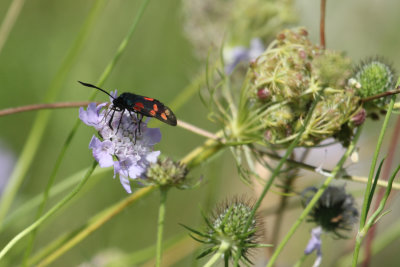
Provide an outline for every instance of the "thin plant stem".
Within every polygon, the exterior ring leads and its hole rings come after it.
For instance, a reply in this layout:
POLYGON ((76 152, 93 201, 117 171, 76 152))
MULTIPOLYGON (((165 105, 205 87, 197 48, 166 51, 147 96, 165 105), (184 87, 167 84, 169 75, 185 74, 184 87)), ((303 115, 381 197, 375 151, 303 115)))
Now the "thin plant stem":
MULTIPOLYGON (((43 253, 45 259, 37 258, 29 262, 29 265, 35 265, 39 261, 38 266, 46 266, 62 255, 77 244, 102 226, 108 221, 124 210, 128 206, 156 189, 158 187, 152 186, 140 189, 127 198, 120 202, 92 217, 85 226, 72 234, 70 235, 68 240, 64 240, 64 242, 56 240, 56 245, 52 244, 45 250, 50 251, 47 253, 43 253)), ((192 168, 204 162, 224 147, 217 143, 213 140, 209 139, 200 147, 196 148, 181 160, 181 162, 191 168, 192 168)))
MULTIPOLYGON (((287 163, 292 166, 296 166, 305 170, 316 172, 317 168, 317 167, 301 162, 289 159, 288 158, 287 163)), ((365 183, 365 185, 368 181, 368 177, 354 176, 346 175, 345 175, 338 177, 341 179, 347 180, 360 183, 365 183)), ((278 155, 268 152, 263 152, 264 154, 273 159, 275 159, 280 160, 282 157, 278 155)), ((378 180, 377 185, 381 187, 386 187, 388 186, 388 182, 384 180, 378 180)), ((400 190, 400 184, 398 183, 393 183, 392 185, 392 189, 400 190)), ((329 175, 332 171, 327 169, 321 169, 322 173, 329 175)))
POLYGON ((338 163, 330 175, 316 193, 304 209, 299 217, 290 229, 276 249, 274 253, 268 262, 267 267, 273 266, 279 255, 287 243, 294 234, 302 222, 303 222, 319 199, 325 190, 341 169, 344 163, 354 150, 362 129, 361 125, 357 130, 357 131, 352 141, 347 150, 338 163))
MULTIPOLYGON (((393 162, 396 150, 398 146, 400 134, 400 117, 398 117, 392 135, 391 140, 389 143, 388 154, 384 164, 382 175, 382 179, 387 180, 390 175, 390 171, 392 167, 393 162)), ((363 267, 368 267, 370 263, 372 256, 371 254, 372 250, 372 245, 375 235, 378 224, 374 224, 371 228, 367 235, 365 249, 365 258, 363 261, 363 267)), ((377 210, 382 199, 384 197, 385 191, 383 188, 380 188, 377 194, 376 200, 375 201, 374 210, 377 210)))
MULTIPOLYGON (((384 249, 390 244, 394 242, 399 240, 400 236, 400 221, 397 221, 385 231, 381 233, 377 236, 372 244, 372 255, 376 255, 384 249)), ((347 254, 343 256, 337 261, 335 266, 339 267, 344 266, 350 266, 351 264, 352 259, 353 255, 351 253, 347 253, 347 254)), ((365 254, 361 251, 360 254, 360 258, 363 259, 365 258, 365 254)))
MULTIPOLYGON (((368 201, 371 191, 376 165, 383 140, 384 136, 386 132, 395 101, 396 96, 392 95, 390 103, 380 133, 372 160, 368 180, 365 191, 363 204, 360 218, 360 222, 359 229, 357 235, 355 248, 353 254, 353 259, 352 266, 356 266, 358 261, 359 251, 360 251, 361 243, 364 237, 368 230, 365 229, 365 224, 367 220, 368 212, 369 208, 368 201)), ((389 182, 387 189, 392 187, 389 182)))
MULTIPOLYGON (((276 178, 279 174, 281 169, 295 148, 298 144, 310 121, 314 110, 318 103, 321 97, 320 94, 318 94, 312 104, 302 126, 299 131, 296 137, 290 144, 284 155, 276 167, 273 171, 270 177, 258 199, 255 204, 249 217, 244 228, 243 232, 247 231, 255 215, 257 210, 260 206, 262 201, 272 185, 276 178)), ((235 266, 239 266, 239 261, 242 252, 241 251, 236 254, 235 261, 235 266)))
POLYGON ((326 47, 325 30, 326 6, 326 0, 321 0, 320 11, 320 43, 323 49, 327 48, 326 47))
MULTIPOLYGON (((7 227, 13 224, 23 216, 26 216, 27 212, 33 211, 42 204, 43 195, 40 193, 35 196, 24 203, 17 208, 5 218, 5 221, 2 226, 2 230, 7 227)), ((64 179, 57 184, 53 186, 49 194, 50 199, 51 198, 60 194, 68 190, 78 184, 82 177, 85 173, 86 169, 79 171, 64 179)), ((109 168, 97 168, 92 175, 93 176, 101 175, 111 170, 109 168)))
POLYGON ((52 109, 69 108, 82 107, 87 106, 92 101, 83 101, 79 102, 63 102, 55 103, 35 104, 18 107, 0 110, 0 117, 3 116, 10 115, 22 112, 23 112, 46 109, 52 109))
MULTIPOLYGON (((7 185, 0 199, 0 224, 4 219, 14 199, 16 194, 19 189, 36 153, 41 141, 50 117, 50 111, 44 110, 39 112, 34 120, 33 125, 18 160, 10 177, 7 185)), ((105 2, 104 0, 98 0, 92 9, 89 15, 81 29, 75 41, 51 83, 45 95, 44 102, 54 102, 54 101, 66 79, 68 74, 74 65, 92 28, 101 8, 105 2)))
POLYGON ((88 180, 92 173, 96 169, 97 163, 95 160, 92 165, 87 172, 79 184, 75 187, 76 188, 72 191, 52 208, 46 213, 33 223, 22 231, 11 240, 7 244, 0 252, 0 261, 4 257, 9 250, 19 241, 24 237, 36 229, 51 216, 58 211, 74 197, 82 188, 88 180))
POLYGON ((0 55, 2 51, 2 50, 15 23, 25 2, 25 0, 13 0, 11 3, 9 8, 0 27, 0 55))
POLYGON ((308 254, 303 254, 301 258, 297 261, 293 267, 301 267, 301 266, 307 258, 308 254))
POLYGON ((223 241, 222 241, 217 252, 213 255, 208 262, 204 264, 204 267, 210 267, 214 265, 219 259, 221 259, 224 254, 230 247, 230 246, 229 242, 223 241))
POLYGON ((161 265, 162 254, 163 234, 165 218, 166 208, 166 203, 168 192, 168 188, 166 187, 160 187, 160 200, 158 217, 157 232, 156 254, 156 267, 160 267, 161 265))
POLYGON ((399 86, 394 90, 390 91, 386 91, 379 94, 364 98, 361 99, 361 102, 365 103, 366 102, 381 98, 392 95, 398 94, 400 93, 400 89, 399 86))
MULTIPOLYGON (((283 193, 280 198, 279 203, 279 207, 276 211, 276 217, 272 233, 271 244, 276 244, 278 241, 280 230, 282 225, 282 221, 284 217, 284 212, 286 209, 288 203, 288 199, 287 194, 289 194, 292 186, 295 181, 299 171, 299 168, 296 168, 292 170, 284 177, 284 186, 283 193)), ((307 156, 310 150, 308 149, 304 151, 299 160, 301 162, 303 162, 307 156)), ((294 158, 294 154, 292 154, 292 158, 294 158)))
MULTIPOLYGON (((113 218, 127 207, 152 192, 157 188, 151 186, 139 190, 134 193, 127 198, 123 200, 109 208, 92 217, 88 223, 86 227, 77 233, 70 239, 55 251, 36 265, 40 267, 46 266, 50 264, 55 260, 82 240, 102 226, 108 221, 113 218)), ((30 264, 35 265, 35 262, 30 262, 30 264)))
POLYGON ((137 28, 137 26, 144 13, 144 12, 150 1, 151 0, 143 0, 141 5, 138 10, 131 27, 127 35, 124 39, 119 46, 115 55, 104 71, 100 77, 99 82, 97 83, 99 87, 101 87, 109 76, 114 67, 118 61, 120 57, 125 50, 130 40, 137 28))
POLYGON ((181 120, 178 120, 178 122, 177 126, 192 132, 201 136, 203 136, 207 138, 212 139, 218 140, 219 139, 216 135, 205 130, 188 123, 181 120))
POLYGON ((377 143, 375 151, 372 159, 371 166, 368 178, 367 186, 365 191, 363 204, 360 219, 360 225, 359 229, 362 229, 364 227, 368 213, 368 202, 369 194, 371 190, 373 179, 375 172, 376 164, 378 160, 379 153, 384 137, 387 127, 388 127, 389 119, 390 118, 395 100, 395 96, 392 96, 382 127, 377 143))
MULTIPOLYGON (((98 84, 101 86, 109 76, 115 65, 127 46, 128 43, 133 34, 134 33, 139 21, 143 14, 145 9, 149 2, 149 0, 143 0, 142 4, 139 9, 135 17, 131 27, 126 37, 122 41, 115 55, 111 61, 106 67, 99 79, 98 84)), ((59 168, 63 160, 70 143, 74 137, 77 130, 80 124, 80 120, 77 119, 62 148, 61 152, 57 158, 44 192, 43 201, 38 211, 38 216, 40 216, 47 201, 49 192, 53 184, 59 168)), ((36 234, 36 232, 33 232, 31 240, 28 245, 26 252, 25 263, 30 254, 36 234)), ((95 98, 96 92, 95 90, 91 95, 91 100, 95 98)), ((99 4, 99 2, 96 3, 99 4)))
POLYGON ((398 165, 398 166, 394 172, 389 180, 389 185, 386 189, 385 195, 384 196, 380 203, 378 208, 371 217, 362 229, 360 229, 357 235, 355 247, 353 254, 353 258, 352 267, 356 267, 357 266, 358 258, 362 242, 364 237, 372 226, 374 224, 375 224, 379 217, 382 216, 382 212, 384 208, 391 191, 391 189, 390 185, 393 181, 400 169, 400 165, 398 165))

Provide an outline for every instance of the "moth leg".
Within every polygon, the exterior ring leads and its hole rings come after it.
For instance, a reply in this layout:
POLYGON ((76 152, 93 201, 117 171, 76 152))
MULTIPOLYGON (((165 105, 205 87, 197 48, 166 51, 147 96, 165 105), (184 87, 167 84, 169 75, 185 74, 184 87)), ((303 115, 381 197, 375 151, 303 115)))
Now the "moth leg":
POLYGON ((114 108, 112 115, 111 113, 111 117, 108 123, 109 126, 112 131, 113 129, 113 128, 111 124, 113 120, 114 115, 116 111, 114 108))
POLYGON ((123 109, 121 115, 118 125, 117 130, 117 134, 123 117, 123 115, 125 111, 125 109, 123 109))

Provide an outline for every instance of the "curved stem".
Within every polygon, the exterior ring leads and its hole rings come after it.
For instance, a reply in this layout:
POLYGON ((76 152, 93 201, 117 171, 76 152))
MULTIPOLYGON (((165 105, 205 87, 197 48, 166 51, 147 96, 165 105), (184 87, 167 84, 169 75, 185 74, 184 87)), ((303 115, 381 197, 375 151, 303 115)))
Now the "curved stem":
POLYGON ((308 215, 325 190, 341 169, 343 164, 353 151, 357 142, 361 132, 362 126, 357 129, 357 133, 348 148, 346 152, 342 157, 330 175, 319 189, 305 208, 299 217, 278 246, 267 265, 267 267, 273 266, 277 258, 289 240, 291 238, 298 228, 308 215))
POLYGON ((210 267, 214 265, 224 254, 230 247, 229 243, 224 241, 222 241, 220 246, 218 250, 210 259, 205 265, 204 263, 204 267, 210 267))
POLYGON ((320 13, 321 11, 320 18, 320 43, 323 49, 327 48, 326 47, 325 32, 325 26, 326 8, 326 0, 321 0, 320 13))
MULTIPOLYGON (((272 185, 276 178, 279 174, 281 169, 299 142, 309 123, 311 119, 314 110, 321 97, 320 95, 317 95, 311 106, 302 126, 299 131, 295 139, 291 143, 283 156, 276 167, 273 171, 270 177, 258 199, 254 206, 250 215, 248 219, 243 232, 247 231, 255 215, 257 210, 260 206, 262 201, 272 185)), ((240 251, 236 254, 234 266, 239 266, 239 260, 241 256, 240 251)))
MULTIPOLYGON (((371 192, 372 185, 375 172, 376 165, 383 140, 386 131, 388 126, 389 121, 393 108, 395 102, 396 96, 392 96, 390 101, 389 108, 386 114, 378 140, 371 164, 368 180, 364 195, 364 199, 360 219, 359 230, 357 235, 355 247, 353 254, 352 266, 357 266, 358 258, 361 245, 362 241, 370 226, 366 225, 367 218, 369 209, 370 208, 368 199, 369 199, 371 192)), ((388 184, 387 191, 390 187, 391 190, 391 184, 388 184)))
MULTIPOLYGON (((4 220, 19 188, 23 181, 26 173, 31 165, 34 157, 43 137, 43 134, 50 118, 50 111, 40 111, 37 115, 33 123, 33 127, 31 129, 20 156, 9 179, 9 181, 0 200, 0 224, 4 220)), ((81 29, 75 41, 51 83, 45 95, 44 102, 53 102, 56 97, 68 74, 76 61, 81 50, 98 15, 103 3, 106 1, 103 0, 98 0, 81 29)))
MULTIPOLYGON (((67 251, 98 229, 130 205, 156 189, 156 187, 152 186, 150 187, 143 188, 137 191, 127 198, 107 209, 94 216, 81 228, 76 233, 75 231, 70 234, 68 240, 62 242, 57 240, 44 249, 50 252, 49 256, 47 252, 45 256, 40 256, 32 262, 29 262, 29 265, 35 265, 37 261, 43 260, 38 265, 38 267, 46 266, 62 255, 67 251), (55 242, 57 244, 52 246, 55 242)), ((223 146, 215 144, 215 140, 207 140, 202 146, 195 149, 182 159, 181 162, 192 168, 202 163, 223 148, 223 146)))
POLYGON ((11 115, 17 113, 31 111, 35 110, 50 109, 66 108, 79 107, 87 106, 88 104, 92 102, 93 101, 83 101, 79 102, 65 102, 53 103, 35 104, 18 107, 13 108, 9 108, 1 110, 0 111, 0 117, 2 116, 11 115))
MULTIPOLYGON (((392 168, 393 161, 395 157, 395 153, 398 146, 400 134, 400 117, 397 117, 396 125, 394 128, 391 139, 389 143, 388 153, 386 161, 385 161, 382 173, 382 178, 385 182, 390 175, 390 171, 392 168)), ((372 258, 372 245, 375 235, 377 228, 377 224, 375 224, 370 230, 367 235, 365 247, 365 258, 363 261, 363 267, 368 267, 372 258)), ((385 190, 382 188, 380 188, 375 199, 374 210, 377 210, 381 201, 384 196, 385 190)))
POLYGON ((25 0, 13 0, 0 27, 0 54, 6 42, 10 32, 14 25, 16 20, 18 17, 23 6, 25 2, 25 0))
POLYGON ((81 190, 83 186, 88 180, 97 165, 96 160, 94 162, 81 181, 70 194, 69 194, 45 214, 36 221, 22 231, 11 240, 7 244, 0 252, 0 261, 5 255, 17 242, 37 228, 45 221, 64 206, 67 203, 81 190))
MULTIPOLYGON (((109 208, 92 217, 83 229, 78 232, 70 239, 55 251, 38 264, 37 267, 41 267, 46 266, 50 264, 56 259, 62 255, 67 251, 86 237, 95 231, 102 226, 108 221, 124 210, 127 207, 133 203, 152 192, 156 187, 148 187, 139 190, 134 193, 127 198, 123 200, 109 208)), ((36 265, 31 261, 29 265, 36 265)))
POLYGON ((162 251, 163 235, 164 223, 165 219, 166 203, 167 198, 168 188, 160 187, 160 202, 158 218, 157 236, 156 251, 156 267, 160 267, 161 265, 162 251))

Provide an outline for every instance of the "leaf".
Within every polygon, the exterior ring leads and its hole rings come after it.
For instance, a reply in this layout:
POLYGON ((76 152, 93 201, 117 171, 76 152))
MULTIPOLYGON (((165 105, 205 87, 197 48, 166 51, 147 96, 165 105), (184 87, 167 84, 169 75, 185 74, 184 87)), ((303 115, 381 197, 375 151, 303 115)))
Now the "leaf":
POLYGON ((379 177, 383 163, 384 163, 385 157, 381 162, 376 173, 375 177, 374 182, 371 189, 368 200, 367 208, 367 212, 370 208, 370 206, 373 198, 374 192, 376 188, 377 183, 379 179, 379 177))

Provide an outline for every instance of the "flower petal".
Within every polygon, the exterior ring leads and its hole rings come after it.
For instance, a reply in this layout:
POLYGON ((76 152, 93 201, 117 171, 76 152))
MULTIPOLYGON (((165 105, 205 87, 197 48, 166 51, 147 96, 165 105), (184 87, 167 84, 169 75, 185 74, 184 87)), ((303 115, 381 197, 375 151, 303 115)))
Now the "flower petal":
POLYGON ((156 162, 159 155, 160 155, 160 151, 153 151, 146 155, 146 160, 150 163, 154 163, 156 162))
POLYGON ((123 186, 127 193, 130 193, 128 194, 132 193, 132 192, 129 179, 128 178, 121 175, 119 176, 122 187, 123 186))

